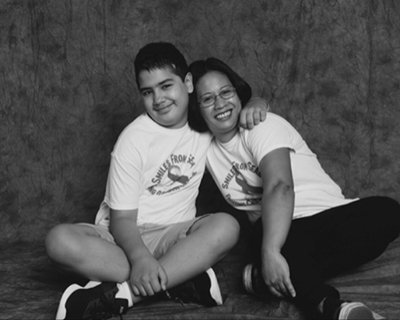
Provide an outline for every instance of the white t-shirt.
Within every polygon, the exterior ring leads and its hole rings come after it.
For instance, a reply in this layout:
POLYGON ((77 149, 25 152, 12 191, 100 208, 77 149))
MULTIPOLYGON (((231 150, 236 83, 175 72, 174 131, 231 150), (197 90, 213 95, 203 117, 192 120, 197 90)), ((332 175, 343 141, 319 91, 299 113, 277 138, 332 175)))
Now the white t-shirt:
POLYGON ((116 210, 123 210, 138 209, 138 225, 148 224, 165 225, 193 219, 196 213, 195 202, 198 193, 198 189, 205 170, 206 153, 211 141, 211 134, 200 134, 190 129, 188 124, 178 129, 168 129, 157 124, 147 114, 143 114, 126 127, 119 137, 111 156, 111 160, 104 201, 102 203, 96 217, 96 224, 109 225, 109 208, 116 210))
POLYGON ((336 206, 344 205, 356 199, 345 199, 340 188, 325 172, 318 161, 316 156, 309 148, 298 132, 285 120, 281 117, 269 112, 266 120, 251 130, 240 129, 233 139, 226 143, 221 143, 214 139, 207 155, 207 166, 227 202, 238 209, 247 211, 250 221, 254 223, 261 215, 262 182, 259 165, 263 157, 270 152, 279 148, 286 148, 290 149, 291 168, 293 177, 295 197, 294 213, 293 218, 307 217, 336 206))

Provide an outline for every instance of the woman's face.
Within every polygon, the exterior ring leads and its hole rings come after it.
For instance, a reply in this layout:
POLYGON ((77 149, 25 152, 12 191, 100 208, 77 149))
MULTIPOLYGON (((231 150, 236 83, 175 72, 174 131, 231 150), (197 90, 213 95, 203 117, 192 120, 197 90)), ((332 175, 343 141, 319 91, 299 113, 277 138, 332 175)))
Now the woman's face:
POLYGON ((197 96, 198 106, 210 130, 220 142, 227 142, 231 140, 237 132, 239 115, 242 109, 241 101, 236 93, 230 94, 232 89, 235 89, 226 75, 216 71, 210 71, 201 78, 199 80, 195 86, 197 96), (214 102, 211 106, 205 107, 199 102, 204 101, 212 101, 214 98, 214 102), (224 100, 223 96, 232 96, 224 100))

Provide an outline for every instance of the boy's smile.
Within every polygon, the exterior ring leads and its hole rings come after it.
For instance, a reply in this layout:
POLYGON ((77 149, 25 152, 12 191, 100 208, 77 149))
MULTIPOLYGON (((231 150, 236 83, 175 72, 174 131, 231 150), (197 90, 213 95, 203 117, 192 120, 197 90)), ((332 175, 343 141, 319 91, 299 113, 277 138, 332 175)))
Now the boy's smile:
POLYGON ((139 87, 146 111, 153 120, 162 126, 175 129, 183 127, 187 123, 189 99, 189 95, 193 90, 191 74, 187 74, 184 81, 168 67, 161 69, 156 69, 149 71, 141 71, 138 77, 139 87))

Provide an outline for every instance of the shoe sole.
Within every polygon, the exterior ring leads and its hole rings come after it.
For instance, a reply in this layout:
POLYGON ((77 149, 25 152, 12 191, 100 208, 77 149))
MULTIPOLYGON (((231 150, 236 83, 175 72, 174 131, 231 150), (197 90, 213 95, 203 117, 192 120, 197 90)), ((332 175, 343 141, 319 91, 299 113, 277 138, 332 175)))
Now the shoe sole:
POLYGON ((247 293, 253 294, 255 293, 252 284, 252 269, 253 265, 251 264, 247 264, 243 270, 242 277, 242 281, 245 289, 247 293))
POLYGON ((66 317, 66 313, 67 311, 65 307, 66 303, 66 302, 71 295, 72 294, 76 291, 80 289, 82 289, 82 287, 76 284, 72 284, 74 285, 70 285, 64 292, 62 296, 60 301, 58 310, 56 316, 56 320, 64 320, 66 317))
POLYGON ((340 311, 339 316, 339 320, 356 319, 374 319, 374 317, 372 311, 367 307, 363 304, 358 302, 353 302, 355 303, 349 303, 343 306, 340 311))
POLYGON ((85 289, 89 289, 102 284, 101 282, 95 281, 89 281, 84 287, 85 289))
POLYGON ((208 275, 211 283, 210 292, 211 296, 215 301, 217 305, 222 305, 223 303, 222 295, 220 290, 217 278, 212 268, 211 268, 206 271, 206 272, 208 275))

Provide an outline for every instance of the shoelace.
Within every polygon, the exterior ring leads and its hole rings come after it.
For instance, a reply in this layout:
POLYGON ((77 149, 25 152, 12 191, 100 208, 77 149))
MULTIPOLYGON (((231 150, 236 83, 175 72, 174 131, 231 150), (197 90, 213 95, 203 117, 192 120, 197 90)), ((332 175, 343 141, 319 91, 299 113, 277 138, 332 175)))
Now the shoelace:
POLYGON ((164 293, 167 299, 172 300, 178 302, 183 306, 185 306, 185 305, 181 298, 176 295, 175 296, 171 296, 170 292, 169 291, 165 291, 164 293))
POLYGON ((114 290, 101 294, 97 297, 101 300, 96 302, 92 311, 91 310, 91 315, 93 320, 99 320, 108 319, 112 317, 114 315, 118 315, 120 318, 120 320, 124 320, 123 319, 122 315, 118 307, 113 303, 115 299, 115 295, 116 289, 115 288, 114 290), (105 307, 110 310, 104 310, 104 306, 105 307))
POLYGON ((200 298, 197 293, 192 282, 187 282, 175 288, 170 291, 166 291, 165 294, 169 299, 174 300, 180 302, 180 303, 183 307, 185 302, 186 303, 195 301, 200 301, 200 298))

